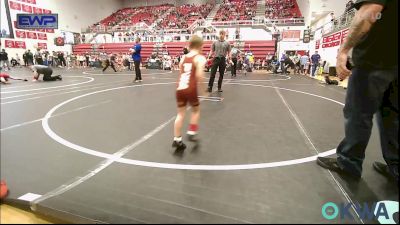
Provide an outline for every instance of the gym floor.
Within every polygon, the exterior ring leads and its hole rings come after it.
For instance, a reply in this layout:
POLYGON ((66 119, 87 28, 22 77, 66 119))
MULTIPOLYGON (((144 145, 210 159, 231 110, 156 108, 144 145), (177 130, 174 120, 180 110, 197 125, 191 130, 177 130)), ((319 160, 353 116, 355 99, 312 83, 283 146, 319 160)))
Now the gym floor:
MULTIPOLYGON (((321 168, 315 163, 316 155, 334 156, 336 147, 343 137, 344 125, 342 110, 346 90, 337 86, 327 86, 314 79, 299 75, 286 76, 258 73, 238 74, 237 79, 225 74, 223 93, 211 93, 212 98, 201 101, 200 144, 187 143, 188 147, 184 152, 175 152, 171 146, 173 135, 173 123, 176 115, 175 90, 177 72, 154 70, 142 70, 144 83, 133 83, 133 72, 107 72, 102 74, 100 70, 56 69, 54 74, 63 74, 63 80, 48 83, 13 81, 11 85, 1 85, 1 178, 7 181, 10 192, 5 203, 29 207, 36 213, 72 222, 99 223, 342 223, 365 223, 351 208, 355 220, 326 220, 321 213, 321 207, 328 202, 342 203, 373 202, 388 200, 398 200, 398 187, 374 171, 371 164, 376 160, 383 161, 380 151, 379 137, 375 126, 367 151, 362 181, 349 180, 321 168)), ((11 76, 32 78, 27 69, 20 68, 10 71, 11 76)))

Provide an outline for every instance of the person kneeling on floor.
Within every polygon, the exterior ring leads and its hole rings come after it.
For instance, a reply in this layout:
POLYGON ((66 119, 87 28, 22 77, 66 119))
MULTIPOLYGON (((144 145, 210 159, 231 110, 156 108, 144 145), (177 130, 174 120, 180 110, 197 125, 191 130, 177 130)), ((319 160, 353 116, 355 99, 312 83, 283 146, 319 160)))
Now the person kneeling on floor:
POLYGON ((47 66, 41 65, 34 65, 29 68, 33 71, 33 81, 37 81, 42 73, 43 75, 43 81, 51 81, 62 80, 62 79, 61 75, 54 76, 50 76, 53 74, 53 69, 47 66))

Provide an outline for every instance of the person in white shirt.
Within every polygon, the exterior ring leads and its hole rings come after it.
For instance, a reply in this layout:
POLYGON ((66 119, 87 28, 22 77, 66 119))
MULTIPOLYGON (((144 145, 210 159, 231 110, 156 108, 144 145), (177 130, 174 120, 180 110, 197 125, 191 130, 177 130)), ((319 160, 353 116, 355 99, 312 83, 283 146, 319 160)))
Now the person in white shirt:
POLYGON ((19 55, 17 54, 16 53, 16 58, 15 58, 17 62, 17 65, 21 68, 22 67, 21 63, 21 59, 19 55))

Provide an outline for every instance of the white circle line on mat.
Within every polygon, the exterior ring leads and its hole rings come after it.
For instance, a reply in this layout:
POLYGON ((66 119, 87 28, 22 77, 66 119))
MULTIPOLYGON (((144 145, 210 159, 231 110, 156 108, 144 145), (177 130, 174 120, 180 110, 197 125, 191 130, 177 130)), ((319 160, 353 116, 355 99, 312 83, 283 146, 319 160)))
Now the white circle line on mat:
MULTIPOLYGON (((65 101, 52 108, 45 116, 42 121, 42 126, 44 130, 52 139, 65 146, 83 153, 102 158, 109 159, 120 163, 146 167, 170 169, 181 170, 196 170, 219 171, 244 170, 270 168, 294 165, 315 161, 318 156, 327 156, 335 154, 336 149, 328 150, 317 155, 296 159, 265 163, 247 164, 225 165, 200 165, 178 164, 165 163, 153 162, 129 159, 117 157, 114 155, 105 153, 78 145, 67 140, 61 137, 52 130, 49 125, 49 119, 56 110, 65 105, 71 102, 81 98, 96 94, 120 89, 144 86, 166 85, 171 84, 175 84, 175 82, 170 82, 166 83, 161 83, 147 84, 136 86, 129 86, 112 88, 93 92, 78 96, 65 101)), ((228 83, 231 85, 238 85, 259 87, 270 88, 274 88, 303 94, 327 100, 343 106, 344 104, 338 101, 329 98, 314 94, 296 90, 272 86, 251 84, 233 83, 228 83)))
POLYGON ((27 92, 39 90, 43 90, 59 88, 64 87, 75 86, 92 82, 94 81, 94 78, 86 76, 65 76, 68 77, 79 77, 87 79, 90 79, 87 81, 66 85, 55 86, 43 88, 33 89, 19 90, 13 91, 9 91, 1 92, 1 94, 12 93, 27 92))

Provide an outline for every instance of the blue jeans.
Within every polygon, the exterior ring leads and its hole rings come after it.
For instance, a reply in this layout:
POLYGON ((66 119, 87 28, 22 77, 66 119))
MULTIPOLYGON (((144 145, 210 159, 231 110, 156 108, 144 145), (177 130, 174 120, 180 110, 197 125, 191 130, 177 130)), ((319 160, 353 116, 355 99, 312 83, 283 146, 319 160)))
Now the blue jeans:
POLYGON ((314 63, 312 66, 312 74, 311 74, 314 78, 315 74, 317 68, 317 64, 314 63))
POLYGON ((385 160, 391 171, 398 176, 399 151, 398 138, 399 119, 398 108, 398 68, 385 70, 370 70, 354 68, 349 80, 345 105, 344 109, 345 127, 345 137, 339 145, 337 149, 338 163, 342 169, 357 176, 361 176, 362 172, 362 166, 365 156, 365 151, 370 138, 374 114, 376 115, 381 141, 381 149, 385 160))

